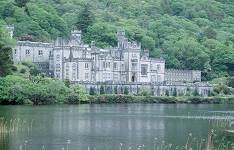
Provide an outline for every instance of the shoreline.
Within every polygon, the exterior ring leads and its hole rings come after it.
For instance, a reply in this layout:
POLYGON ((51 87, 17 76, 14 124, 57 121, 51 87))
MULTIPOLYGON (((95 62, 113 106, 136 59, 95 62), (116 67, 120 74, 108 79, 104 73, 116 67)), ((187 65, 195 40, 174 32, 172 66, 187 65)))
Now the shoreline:
POLYGON ((162 97, 156 96, 143 96, 123 95, 88 95, 86 100, 75 101, 77 102, 76 103, 62 102, 49 103, 43 104, 44 103, 34 104, 31 102, 23 104, 11 103, 6 102, 1 102, 0 105, 4 106, 5 105, 17 105, 15 106, 22 105, 65 105, 69 104, 73 105, 90 104, 234 104, 234 95, 224 96, 203 97, 199 96, 182 96, 178 97, 170 96, 160 96, 162 97))

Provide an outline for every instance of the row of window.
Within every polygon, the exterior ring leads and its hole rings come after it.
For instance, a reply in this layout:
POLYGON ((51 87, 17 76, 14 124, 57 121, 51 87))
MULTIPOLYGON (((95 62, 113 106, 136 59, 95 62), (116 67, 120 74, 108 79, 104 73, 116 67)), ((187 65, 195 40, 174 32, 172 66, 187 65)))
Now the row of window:
MULTIPOLYGON (((28 55, 26 56, 31 55, 31 50, 28 50, 28 48, 25 52, 25 54, 28 55)), ((39 56, 43 56, 43 50, 38 50, 38 54, 39 56)), ((17 54, 17 50, 15 48, 15 54, 17 54)))

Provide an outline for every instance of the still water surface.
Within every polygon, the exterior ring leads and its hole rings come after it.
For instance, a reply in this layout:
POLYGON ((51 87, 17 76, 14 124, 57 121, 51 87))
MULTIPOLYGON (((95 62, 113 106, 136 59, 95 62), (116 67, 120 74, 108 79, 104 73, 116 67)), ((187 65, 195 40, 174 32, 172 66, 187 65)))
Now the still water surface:
POLYGON ((120 143, 123 143, 123 147, 131 145, 133 148, 143 144, 145 145, 145 149, 153 149, 156 137, 158 141, 163 141, 174 144, 185 145, 189 133, 198 138, 206 138, 208 132, 212 127, 211 119, 223 119, 225 115, 234 120, 234 105, 173 105, 151 104, 116 104, 114 105, 91 105, 69 106, 65 105, 59 106, 0 106, 0 117, 3 117, 7 119, 18 118, 23 119, 27 122, 33 121, 33 127, 25 131, 21 131, 3 136, 0 136, 0 150, 19 150, 20 144, 24 150, 25 141, 29 142, 26 145, 27 150, 41 150, 44 144, 45 150, 59 150, 63 147, 67 148, 67 140, 71 140, 71 144, 68 145, 69 150, 87 150, 88 146, 97 148, 95 150, 118 150, 120 143))

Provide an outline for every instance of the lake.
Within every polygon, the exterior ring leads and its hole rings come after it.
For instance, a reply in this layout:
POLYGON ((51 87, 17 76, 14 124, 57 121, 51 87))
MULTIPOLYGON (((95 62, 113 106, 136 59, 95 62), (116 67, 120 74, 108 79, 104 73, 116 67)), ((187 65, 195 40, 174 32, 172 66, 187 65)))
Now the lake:
POLYGON ((130 145, 134 150, 138 146, 144 144, 145 150, 153 149, 155 143, 164 143, 176 145, 185 145, 189 135, 190 134, 198 139, 207 138, 209 131, 214 127, 212 121, 226 119, 234 120, 234 105, 198 105, 176 104, 115 104, 111 105, 101 104, 99 105, 70 105, 47 106, 0 106, 0 117, 6 118, 6 120, 15 119, 21 119, 25 128, 9 134, 1 134, 0 139, 0 150, 19 150, 20 148, 30 150, 61 150, 62 148, 72 150, 87 150, 89 145, 91 150, 95 147, 96 150, 119 150, 120 143, 122 143, 123 150, 130 145))

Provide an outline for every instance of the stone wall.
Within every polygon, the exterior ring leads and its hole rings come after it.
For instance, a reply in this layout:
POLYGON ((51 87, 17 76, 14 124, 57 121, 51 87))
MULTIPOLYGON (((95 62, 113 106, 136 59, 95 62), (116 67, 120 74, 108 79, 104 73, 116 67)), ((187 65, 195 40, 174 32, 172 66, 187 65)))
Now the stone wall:
POLYGON ((140 95, 144 95, 163 96, 199 96, 197 95, 204 96, 209 96, 213 89, 212 86, 206 83, 198 83, 182 84, 184 83, 178 84, 167 84, 163 83, 159 84, 143 83, 104 83, 84 82, 79 82, 79 84, 83 85, 87 91, 88 92, 90 92, 91 87, 98 95, 100 93, 100 89, 103 88, 105 92, 105 94, 123 94, 126 89, 130 93, 128 94, 140 95))

